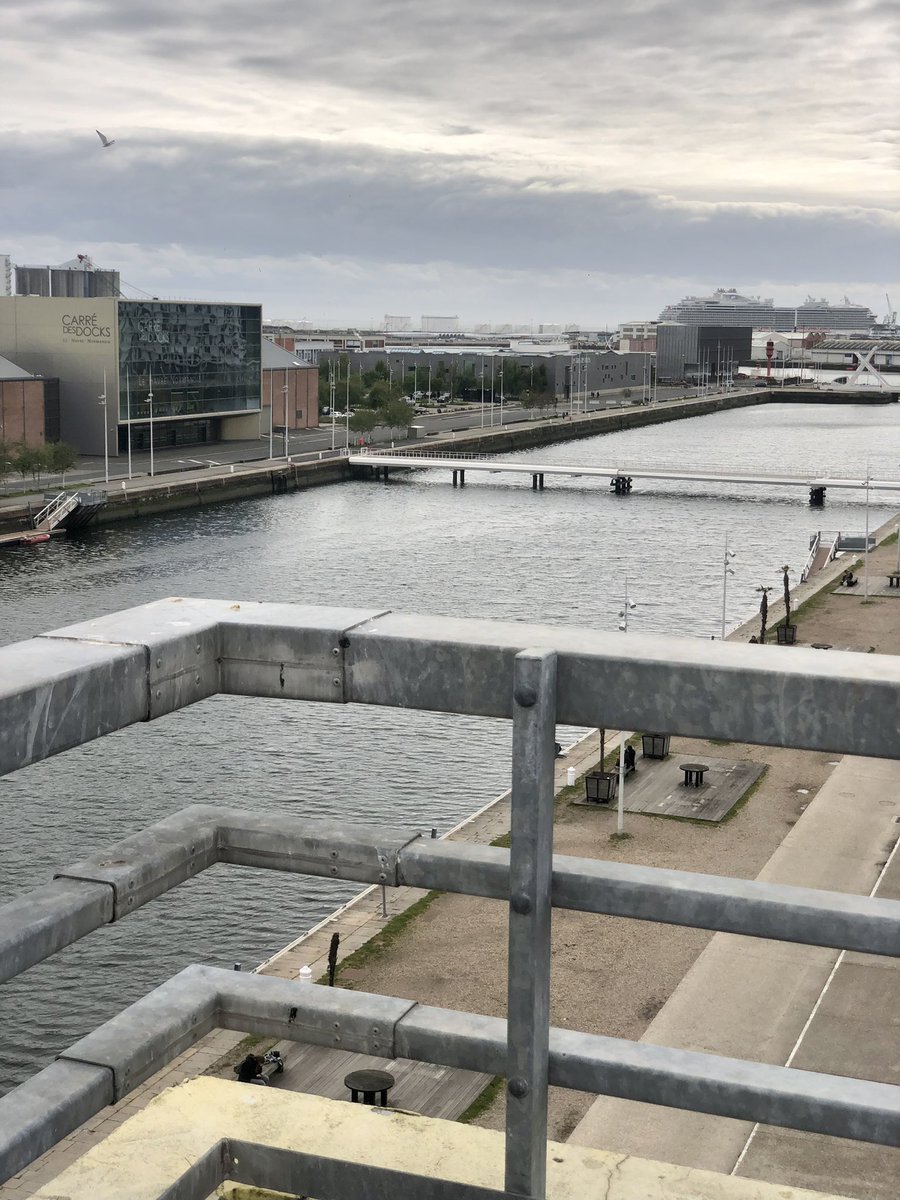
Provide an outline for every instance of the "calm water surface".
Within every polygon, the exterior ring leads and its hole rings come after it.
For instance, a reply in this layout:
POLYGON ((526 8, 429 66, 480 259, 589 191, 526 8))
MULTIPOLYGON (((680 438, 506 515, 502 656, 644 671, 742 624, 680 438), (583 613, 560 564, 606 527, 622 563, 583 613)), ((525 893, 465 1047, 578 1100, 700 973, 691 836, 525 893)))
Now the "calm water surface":
MULTIPOLYGON (((723 542, 727 531, 738 554, 728 591, 728 623, 734 626, 756 609, 758 583, 777 585, 785 561, 799 574, 816 528, 863 531, 864 497, 831 491, 825 510, 810 510, 801 490, 637 482, 631 497, 615 497, 598 481, 552 479, 543 493, 532 493, 529 477, 473 476, 466 489, 451 489, 447 472, 400 476, 390 485, 360 482, 94 530, 83 538, 0 556, 0 644, 170 594, 370 607, 617 628, 625 572, 637 604, 629 628, 709 638, 720 629, 723 542)), ((222 697, 110 737, 0 780, 4 820, 0 902, 48 880, 54 869, 193 802, 228 803, 356 821, 373 819, 444 831, 508 786, 510 729, 505 723, 457 717, 222 697)), ((103 930, 0 989, 0 1092, 28 1075, 55 1052, 190 962, 253 966, 354 894, 354 885, 218 867, 117 925, 103 930)), ((587 464, 620 460, 658 465, 852 473, 900 477, 900 407, 770 405, 548 447, 515 458, 587 464)), ((897 509, 897 500, 871 492, 871 529, 897 509)))

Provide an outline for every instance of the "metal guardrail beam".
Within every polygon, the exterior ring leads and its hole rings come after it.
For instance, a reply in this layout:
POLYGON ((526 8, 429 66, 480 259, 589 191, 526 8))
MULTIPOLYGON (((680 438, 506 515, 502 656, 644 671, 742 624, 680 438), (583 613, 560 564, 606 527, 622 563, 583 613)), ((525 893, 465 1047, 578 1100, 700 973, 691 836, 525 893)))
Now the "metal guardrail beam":
POLYGON ((512 718, 512 663, 520 650, 537 646, 558 653, 557 720, 573 725, 665 730, 669 733, 900 759, 900 730, 895 715, 900 688, 900 659, 834 651, 826 655, 810 649, 749 646, 636 635, 624 642, 617 634, 514 623, 410 616, 367 610, 171 599, 78 625, 0 649, 0 775, 135 722, 155 718, 217 693, 369 704, 512 718))
POLYGON ((66 870, 50 885, 0 910, 0 973, 15 974, 100 924, 119 918, 217 861, 479 894, 510 902, 510 1022, 233 972, 193 967, 72 1047, 51 1067, 0 1101, 0 1172, 13 1173, 103 1105, 126 1093, 215 1025, 509 1075, 513 1105, 508 1132, 507 1187, 542 1194, 541 1142, 547 1140, 542 1095, 548 1083, 635 1100, 894 1145, 900 1140, 900 1088, 546 1028, 546 922, 551 905, 884 954, 899 954, 900 903, 610 863, 552 857, 543 810, 554 723, 593 724, 900 758, 900 660, 882 657, 644 638, 496 622, 426 618, 378 612, 174 599, 72 627, 0 651, 0 774, 139 720, 152 719, 217 692, 396 706, 514 719, 513 852, 435 843, 407 831, 358 829, 196 806, 66 870), (530 938, 539 952, 522 965, 530 938))
MULTIPOLYGON (((507 1069, 507 1022, 423 1005, 404 1000, 192 965, 65 1051, 58 1061, 0 1100, 0 1181, 7 1179, 109 1102, 118 1100, 214 1027, 264 1034, 294 1041, 340 1048, 387 1058, 400 1057, 504 1075, 507 1069)), ((900 1089, 893 1086, 552 1028, 549 1033, 548 1082, 566 1088, 893 1146, 900 1142, 900 1089)))
MULTIPOLYGON (((181 811, 57 873, 54 880, 0 907, 0 982, 8 980, 103 925, 121 919, 191 877, 219 862, 365 883, 415 887, 478 895, 507 902, 510 895, 510 850, 421 838, 415 831, 353 825, 199 805, 181 811)), ((550 899, 557 907, 900 958, 900 902, 896 901, 599 860, 556 855, 552 861, 550 899)))

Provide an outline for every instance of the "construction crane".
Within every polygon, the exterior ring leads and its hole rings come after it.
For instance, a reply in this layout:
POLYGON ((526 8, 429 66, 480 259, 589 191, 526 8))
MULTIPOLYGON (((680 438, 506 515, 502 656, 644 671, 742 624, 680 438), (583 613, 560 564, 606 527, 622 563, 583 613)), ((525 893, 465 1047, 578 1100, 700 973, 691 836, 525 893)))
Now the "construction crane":
POLYGON ((895 326, 897 321, 897 312, 892 307, 890 297, 887 293, 885 293, 887 304, 887 313, 884 322, 886 326, 895 326))

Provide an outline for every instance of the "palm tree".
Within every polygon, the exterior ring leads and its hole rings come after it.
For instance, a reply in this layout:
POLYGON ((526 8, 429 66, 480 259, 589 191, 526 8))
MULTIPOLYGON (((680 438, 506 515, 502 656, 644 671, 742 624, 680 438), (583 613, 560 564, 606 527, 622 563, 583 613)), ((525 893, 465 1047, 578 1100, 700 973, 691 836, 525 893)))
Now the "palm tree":
POLYGON ((760 605, 760 628, 759 643, 764 645, 766 637, 768 609, 768 602, 767 595, 773 588, 761 585, 755 589, 762 594, 760 605))

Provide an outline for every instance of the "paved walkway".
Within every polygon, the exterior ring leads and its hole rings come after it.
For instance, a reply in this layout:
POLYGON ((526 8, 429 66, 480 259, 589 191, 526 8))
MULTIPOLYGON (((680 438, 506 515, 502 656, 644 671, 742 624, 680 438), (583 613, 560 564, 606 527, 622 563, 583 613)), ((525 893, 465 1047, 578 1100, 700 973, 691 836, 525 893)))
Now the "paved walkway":
MULTIPOLYGON (((841 954, 834 950, 717 934, 641 1038, 645 1042, 900 1084, 900 960, 841 954)), ((569 1139, 576 1144, 779 1183, 816 1187, 867 1200, 896 1200, 900 1186, 900 1150, 768 1127, 756 1128, 750 1123, 601 1097, 595 1102, 569 1139)), ((844 757, 759 876, 761 880, 861 894, 900 897, 900 851, 885 865, 897 840, 900 815, 900 763, 844 757)))

